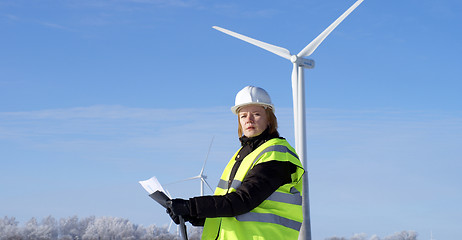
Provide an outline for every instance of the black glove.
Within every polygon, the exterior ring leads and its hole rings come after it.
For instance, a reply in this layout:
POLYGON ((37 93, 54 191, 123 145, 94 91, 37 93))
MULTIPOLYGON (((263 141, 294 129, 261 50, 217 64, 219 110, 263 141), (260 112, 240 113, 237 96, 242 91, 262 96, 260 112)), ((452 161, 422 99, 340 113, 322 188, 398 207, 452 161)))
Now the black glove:
POLYGON ((178 224, 180 223, 179 218, 179 216, 182 216, 185 221, 189 221, 191 218, 190 208, 190 204, 189 200, 181 199, 177 198, 167 202, 167 212, 175 223, 178 224))
POLYGON ((174 214, 173 213, 170 208, 167 208, 166 213, 167 211, 167 215, 168 213, 174 223, 178 225, 180 223, 179 218, 179 216, 174 214))

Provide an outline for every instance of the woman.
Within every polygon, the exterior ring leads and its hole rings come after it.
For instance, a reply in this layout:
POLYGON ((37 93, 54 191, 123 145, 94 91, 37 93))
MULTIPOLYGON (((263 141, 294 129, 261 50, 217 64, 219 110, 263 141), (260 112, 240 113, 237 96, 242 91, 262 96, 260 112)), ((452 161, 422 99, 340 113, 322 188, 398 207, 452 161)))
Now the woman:
POLYGON ((268 94, 264 89, 252 86, 246 86, 236 96, 235 105, 231 109, 238 117, 238 132, 242 146, 233 156, 224 171, 213 196, 203 196, 186 199, 173 199, 167 211, 175 222, 179 223, 178 216, 182 216, 196 226, 204 226, 202 239, 298 239, 299 231, 303 220, 302 209, 302 177, 304 170, 294 150, 284 138, 280 137, 277 128, 277 120, 274 114, 274 107, 268 94))

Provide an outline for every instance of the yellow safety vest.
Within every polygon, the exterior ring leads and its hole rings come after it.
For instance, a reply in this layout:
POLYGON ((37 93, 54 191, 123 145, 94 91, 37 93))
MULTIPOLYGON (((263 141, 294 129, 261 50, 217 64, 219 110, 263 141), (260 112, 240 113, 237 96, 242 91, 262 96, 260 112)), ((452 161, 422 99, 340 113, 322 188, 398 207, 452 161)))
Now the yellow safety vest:
POLYGON ((235 162, 235 158, 239 151, 236 152, 226 167, 222 175, 219 183, 215 191, 214 195, 224 195, 230 192, 234 192, 241 184, 250 169, 256 165, 264 162, 276 160, 279 161, 289 161, 297 166, 297 171, 291 175, 292 182, 284 185, 280 187, 257 207, 247 213, 233 217, 229 217, 207 218, 205 222, 202 237, 203 240, 212 240, 216 239, 225 240, 244 240, 251 239, 255 240, 282 239, 298 239, 299 231, 303 221, 302 202, 302 176, 304 172, 303 168, 294 149, 288 143, 285 139, 274 138, 266 142, 253 151, 244 158, 239 168, 229 189, 228 184, 229 176, 235 162))

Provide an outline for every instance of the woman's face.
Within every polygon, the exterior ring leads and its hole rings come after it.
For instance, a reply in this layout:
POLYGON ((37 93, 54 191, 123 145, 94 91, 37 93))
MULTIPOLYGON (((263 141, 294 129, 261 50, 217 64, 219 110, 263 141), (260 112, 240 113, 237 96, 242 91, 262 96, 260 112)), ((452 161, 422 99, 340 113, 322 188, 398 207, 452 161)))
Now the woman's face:
POLYGON ((265 110, 262 106, 258 105, 250 105, 242 107, 239 111, 239 120, 243 133, 247 137, 252 137, 260 135, 268 126, 268 118, 265 110))

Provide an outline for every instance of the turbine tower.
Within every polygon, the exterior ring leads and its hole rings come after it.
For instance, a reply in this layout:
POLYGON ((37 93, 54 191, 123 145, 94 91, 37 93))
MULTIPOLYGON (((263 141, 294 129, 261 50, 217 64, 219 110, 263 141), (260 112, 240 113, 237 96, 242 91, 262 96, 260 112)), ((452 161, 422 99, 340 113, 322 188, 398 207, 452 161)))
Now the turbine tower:
MULTIPOLYGON (((327 36, 357 7, 364 1, 362 0, 358 0, 327 28, 303 49, 297 55, 291 55, 289 50, 281 47, 270 44, 242 35, 220 27, 214 26, 213 28, 227 34, 264 49, 289 60, 293 63, 293 68, 291 77, 293 98, 294 120, 295 142, 295 149, 306 171, 307 171, 306 144, 306 125, 305 102, 304 68, 310 69, 314 68, 314 60, 304 58, 311 55, 327 36)), ((301 228, 299 239, 307 240, 311 240, 311 231, 308 182, 308 174, 304 174, 303 179, 303 209, 304 221, 301 228)))

